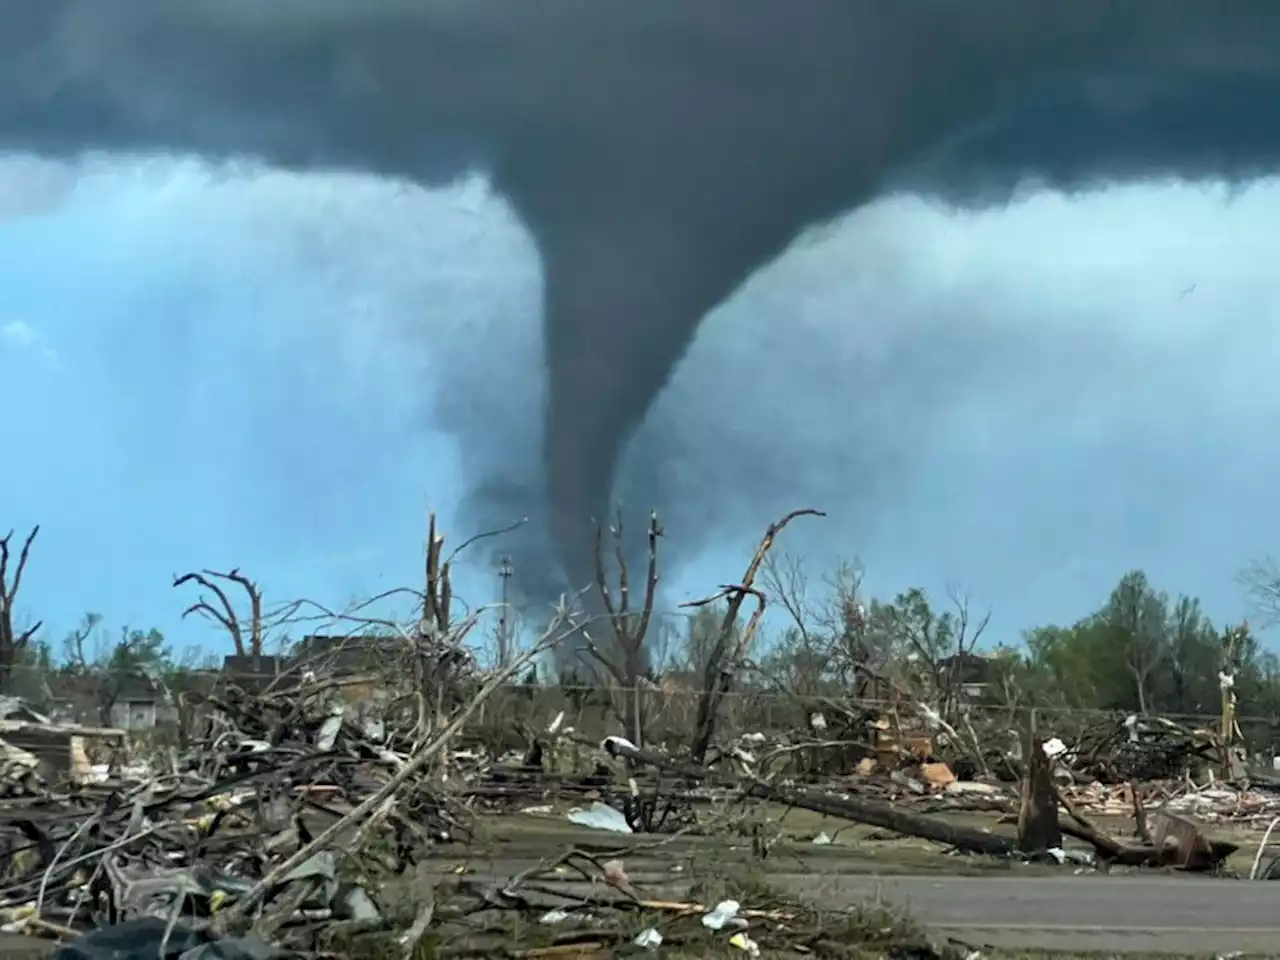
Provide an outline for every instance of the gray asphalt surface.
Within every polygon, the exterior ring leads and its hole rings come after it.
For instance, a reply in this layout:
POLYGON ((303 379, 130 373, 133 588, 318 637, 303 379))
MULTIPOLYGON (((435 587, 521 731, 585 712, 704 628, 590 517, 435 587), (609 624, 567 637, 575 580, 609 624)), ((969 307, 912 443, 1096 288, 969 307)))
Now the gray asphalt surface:
POLYGON ((1083 951, 1219 954, 1234 951, 1280 955, 1280 883, 1221 880, 1188 877, 1083 875, 1059 878, 1031 877, 787 877, 783 883, 792 891, 832 909, 877 898, 906 909, 937 936, 950 937, 975 945, 1083 951))

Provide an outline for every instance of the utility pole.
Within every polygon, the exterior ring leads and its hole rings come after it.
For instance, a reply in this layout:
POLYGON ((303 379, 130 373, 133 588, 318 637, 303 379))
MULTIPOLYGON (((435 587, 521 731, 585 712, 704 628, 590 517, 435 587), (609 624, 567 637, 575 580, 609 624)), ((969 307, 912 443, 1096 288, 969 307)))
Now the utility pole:
POLYGON ((507 666, 511 658, 509 607, 508 601, 509 581, 514 574, 514 570, 510 557, 504 555, 500 561, 498 573, 501 583, 501 613, 498 631, 498 655, 499 667, 507 666))

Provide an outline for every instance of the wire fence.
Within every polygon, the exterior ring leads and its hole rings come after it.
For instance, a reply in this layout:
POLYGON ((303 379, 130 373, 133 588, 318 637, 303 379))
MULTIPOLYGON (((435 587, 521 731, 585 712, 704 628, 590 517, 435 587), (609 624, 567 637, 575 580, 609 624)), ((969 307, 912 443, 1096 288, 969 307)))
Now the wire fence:
MULTIPOLYGON (((622 732, 613 701, 619 690, 599 687, 509 685, 498 690, 481 709, 474 728, 477 734, 502 739, 502 731, 509 730, 514 740, 521 730, 543 730, 563 711, 563 723, 590 737, 622 732)), ((725 695, 718 725, 723 735, 734 736, 758 732, 770 736, 807 734, 813 712, 824 712, 824 699, 769 691, 739 690, 725 695)), ((973 726, 997 735, 1002 729, 1018 735, 1032 724, 1042 737, 1058 736, 1068 741, 1082 730, 1110 723, 1120 727, 1128 715, 1125 711, 1036 706, 1013 706, 973 703, 966 706, 973 726)), ((695 690, 643 687, 640 694, 649 740, 677 744, 692 736, 700 693, 695 690)), ((1237 716, 1236 721, 1248 751, 1270 757, 1280 751, 1280 716, 1237 716)), ((1158 714, 1160 718, 1194 729, 1217 729, 1221 723, 1220 715, 1206 714, 1158 714)), ((915 715, 908 703, 879 700, 858 701, 856 706, 909 718, 915 715)), ((835 720, 829 709, 823 714, 829 723, 835 720)))

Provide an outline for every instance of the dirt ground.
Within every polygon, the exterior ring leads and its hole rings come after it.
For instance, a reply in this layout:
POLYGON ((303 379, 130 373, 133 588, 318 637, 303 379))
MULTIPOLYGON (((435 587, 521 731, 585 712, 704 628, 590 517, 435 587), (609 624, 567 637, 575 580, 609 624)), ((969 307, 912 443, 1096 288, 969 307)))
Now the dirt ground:
MULTIPOLYGON (((952 854, 931 842, 801 810, 763 807, 755 814, 764 825, 761 833, 772 843, 764 860, 753 853, 751 835, 720 829, 714 837, 670 837, 656 850, 634 854, 638 864, 629 864, 629 873, 677 883, 686 864, 713 863, 718 867, 767 875, 772 882, 790 875, 916 875, 985 876, 1006 874, 1060 876, 1063 868, 952 854), (831 844, 817 845, 813 840, 825 834, 831 844)), ((563 803, 550 814, 508 814, 485 816, 478 819, 476 843, 467 858, 442 850, 442 859, 455 869, 468 859, 477 870, 481 863, 498 872, 511 864, 520 870, 570 846, 606 850, 649 845, 657 838, 617 835, 568 823, 564 815, 571 806, 563 803)), ((1241 848, 1226 862, 1227 872, 1247 877, 1262 831, 1209 824, 1204 829, 1212 837, 1237 843, 1241 848)), ((998 833, 1012 833, 1012 825, 1002 824, 997 813, 959 813, 937 815, 949 821, 998 833)), ((1134 821, 1127 817, 1096 817, 1094 823, 1117 838, 1134 837, 1134 821)), ((1088 849, 1068 839, 1067 848, 1088 849)), ((1280 831, 1274 851, 1280 855, 1280 831)))

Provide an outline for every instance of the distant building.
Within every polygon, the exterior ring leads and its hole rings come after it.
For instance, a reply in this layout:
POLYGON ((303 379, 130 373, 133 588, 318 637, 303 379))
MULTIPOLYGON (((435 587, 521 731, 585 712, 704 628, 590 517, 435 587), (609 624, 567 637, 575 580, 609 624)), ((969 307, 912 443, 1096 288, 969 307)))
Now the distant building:
POLYGON ((960 692, 966 699, 979 699, 996 679, 997 661, 990 657, 967 651, 939 660, 938 666, 943 675, 948 677, 952 684, 958 684, 960 692))
POLYGON ((151 730, 162 724, 177 723, 178 711, 169 694, 160 681, 143 673, 127 674, 117 679, 113 698, 109 713, 111 726, 130 731, 151 730))

